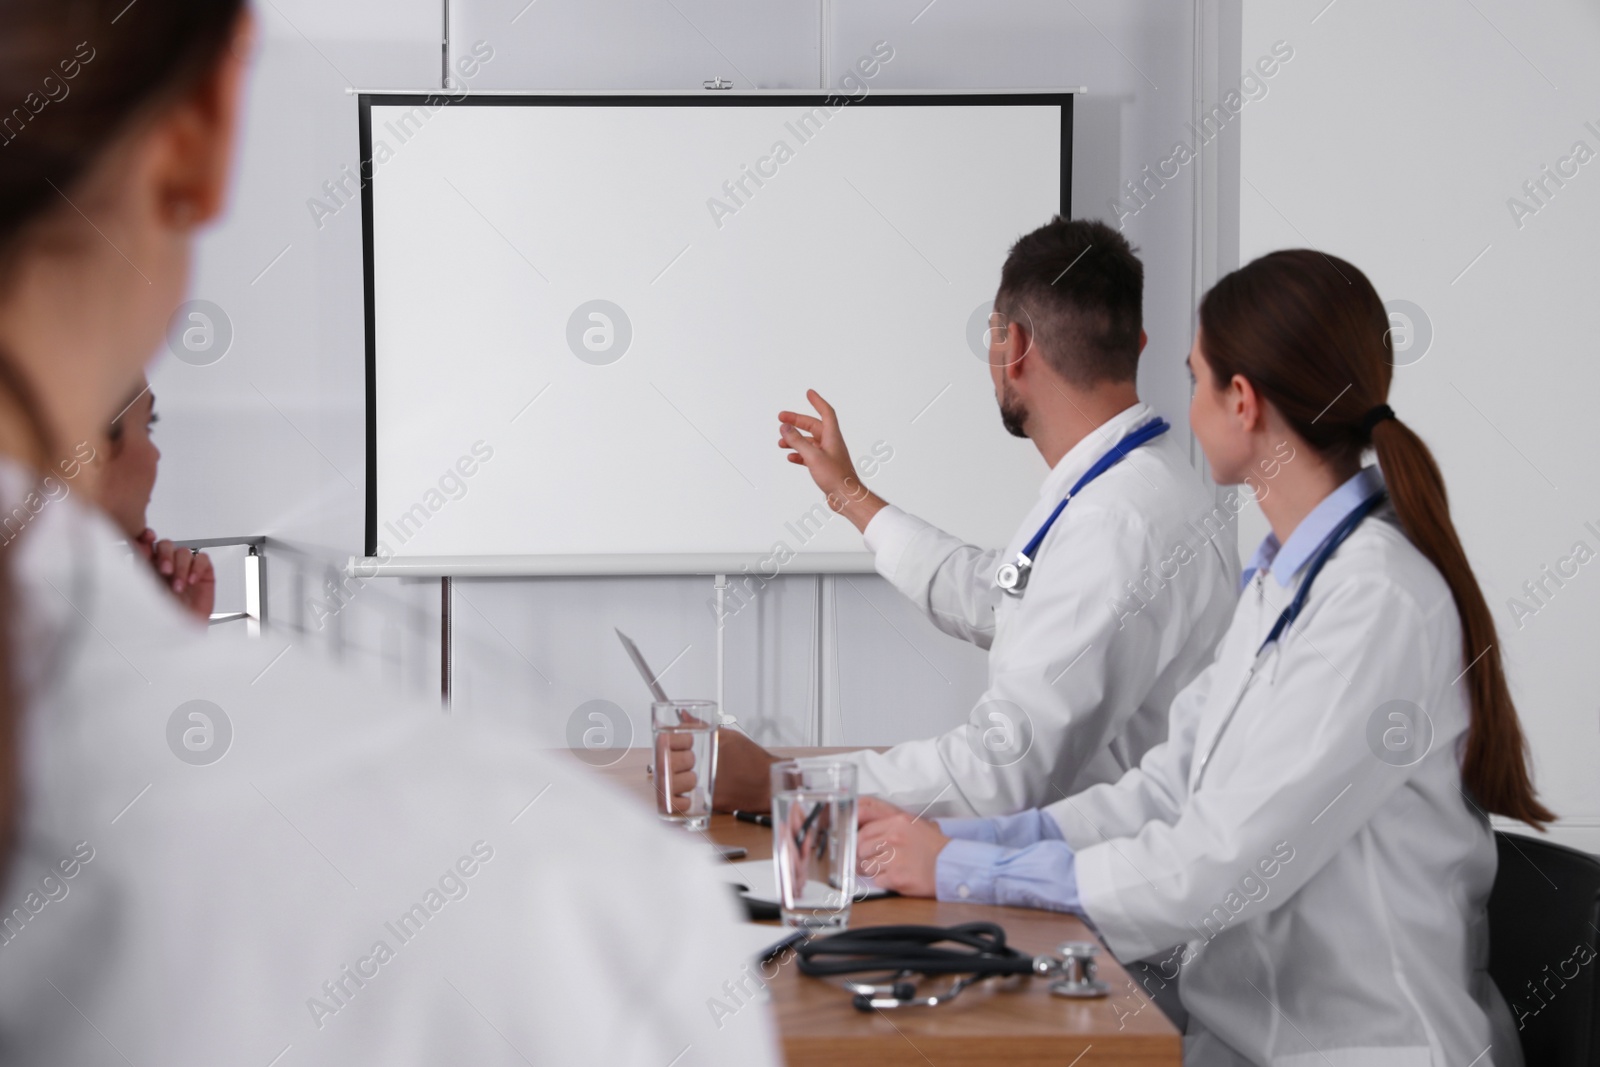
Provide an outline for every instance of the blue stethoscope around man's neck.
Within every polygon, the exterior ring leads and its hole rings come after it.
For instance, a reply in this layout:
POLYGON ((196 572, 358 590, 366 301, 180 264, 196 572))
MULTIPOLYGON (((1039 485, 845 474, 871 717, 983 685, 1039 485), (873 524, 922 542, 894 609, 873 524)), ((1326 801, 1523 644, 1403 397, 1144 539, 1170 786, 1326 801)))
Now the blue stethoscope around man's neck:
POLYGON ((1387 497, 1386 490, 1379 489, 1354 509, 1327 535, 1307 564, 1305 575, 1289 605, 1283 609, 1258 650, 1238 689, 1237 696, 1196 767, 1191 793, 1198 788, 1217 745, 1228 728, 1269 648, 1278 643, 1283 634, 1296 620, 1304 609, 1314 581, 1329 558, 1354 532, 1360 524, 1383 504, 1387 497))
POLYGON ((1018 554, 1015 561, 1001 565, 997 570, 995 580, 998 587, 1008 595, 1020 597, 1026 589, 1036 553, 1050 530, 1067 505, 1082 489, 1119 462, 1135 449, 1170 430, 1170 424, 1158 417, 1124 437, 1097 461, 1071 488, 1036 533, 1018 554))

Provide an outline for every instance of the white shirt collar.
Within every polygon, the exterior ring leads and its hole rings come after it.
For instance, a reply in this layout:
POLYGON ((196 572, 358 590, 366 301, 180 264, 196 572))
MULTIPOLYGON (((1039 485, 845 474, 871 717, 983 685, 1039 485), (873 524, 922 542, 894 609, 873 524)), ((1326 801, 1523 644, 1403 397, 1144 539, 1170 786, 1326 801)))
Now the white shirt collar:
POLYGON ((1125 436, 1154 417, 1154 413, 1147 403, 1137 402, 1112 417, 1087 435, 1061 457, 1044 480, 1039 495, 1058 501, 1075 482, 1103 455, 1125 436))

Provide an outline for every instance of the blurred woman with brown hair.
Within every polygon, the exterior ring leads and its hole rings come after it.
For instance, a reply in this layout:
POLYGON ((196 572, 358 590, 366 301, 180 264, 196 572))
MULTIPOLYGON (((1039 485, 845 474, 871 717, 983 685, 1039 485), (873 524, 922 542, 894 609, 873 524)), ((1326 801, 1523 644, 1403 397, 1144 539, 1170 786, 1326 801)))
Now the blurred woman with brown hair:
POLYGON ((0 1062, 9 1064, 442 1063, 770 1064, 777 1059, 767 1008, 755 1003, 717 1021, 704 1006, 748 965, 735 936, 733 902, 702 855, 598 784, 540 752, 531 736, 490 733, 391 696, 299 647, 219 633, 205 641, 149 572, 128 567, 113 524, 61 488, 126 400, 185 292, 196 228, 221 212, 252 22, 240 0, 0 0, 0 107, 0 194, 0 513, 18 518, 0 553, 0 857, 0 1062))

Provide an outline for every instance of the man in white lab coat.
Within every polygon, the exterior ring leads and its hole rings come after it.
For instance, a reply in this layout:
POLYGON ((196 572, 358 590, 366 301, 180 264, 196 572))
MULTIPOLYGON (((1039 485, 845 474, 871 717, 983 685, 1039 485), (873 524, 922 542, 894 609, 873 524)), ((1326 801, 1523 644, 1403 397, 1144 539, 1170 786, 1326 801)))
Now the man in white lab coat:
MULTIPOLYGON (((1238 508, 1216 502, 1189 461, 1187 434, 1161 431, 1162 420, 1137 396, 1136 371, 1146 337, 1142 327, 1143 266, 1123 236, 1099 222, 1057 219, 1016 241, 1004 266, 989 329, 989 363, 1002 421, 1009 433, 1031 439, 1051 469, 1034 506, 1003 550, 971 546, 886 502, 860 483, 830 404, 813 391, 807 394, 818 416, 783 412, 782 442, 793 462, 804 464, 830 504, 861 530, 879 572, 922 609, 939 629, 989 649, 989 683, 964 725, 941 735, 850 756, 859 766, 860 791, 930 815, 1000 814, 1050 802, 1120 776, 1166 736, 1168 703, 1209 662, 1236 604, 1238 564, 1227 530, 1238 508)), ((769 801, 768 754, 742 734, 723 730, 716 787, 719 808, 764 809, 769 801)))

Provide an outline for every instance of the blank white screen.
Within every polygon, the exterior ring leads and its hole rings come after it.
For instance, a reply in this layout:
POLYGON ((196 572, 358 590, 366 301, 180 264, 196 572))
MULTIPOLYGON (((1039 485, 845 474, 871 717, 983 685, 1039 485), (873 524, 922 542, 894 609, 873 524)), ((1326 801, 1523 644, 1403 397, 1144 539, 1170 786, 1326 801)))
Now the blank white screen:
POLYGON ((1057 105, 852 105, 800 126, 808 105, 794 101, 756 106, 457 104, 425 114, 377 101, 372 107, 376 495, 379 541, 398 557, 727 554, 730 566, 770 555, 778 542, 797 552, 860 552, 860 536, 843 520, 799 522, 821 499, 808 476, 776 447, 779 409, 806 410, 805 389, 814 386, 837 407, 852 455, 893 452, 867 483, 886 498, 975 543, 1001 546, 1036 494, 1044 466, 1031 446, 1001 429, 988 366, 969 347, 969 318, 993 296, 1009 244, 1061 210, 1061 108, 1057 105), (598 298, 622 307, 632 327, 631 345, 617 362, 593 366, 568 349, 568 320, 578 306, 598 298), (481 440, 494 452, 460 488, 447 472, 481 440), (707 202, 714 196, 737 211, 716 220, 707 202), (737 204, 722 185, 744 178, 737 204), (760 166, 763 185, 743 175, 760 166))

